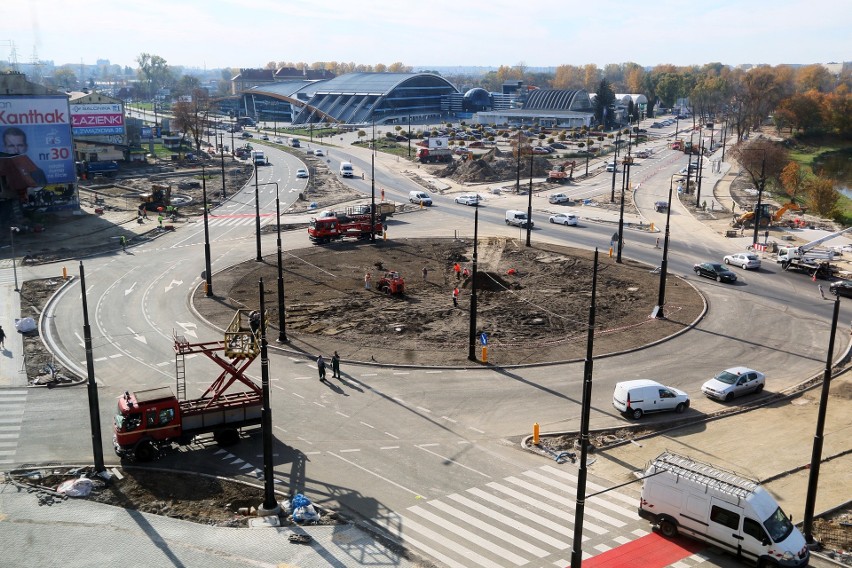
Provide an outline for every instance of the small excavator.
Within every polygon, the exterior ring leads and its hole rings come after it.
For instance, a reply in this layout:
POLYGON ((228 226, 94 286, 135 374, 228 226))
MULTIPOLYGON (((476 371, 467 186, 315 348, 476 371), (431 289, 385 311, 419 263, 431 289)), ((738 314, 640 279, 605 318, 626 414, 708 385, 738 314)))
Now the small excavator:
MULTIPOLYGON (((787 211, 801 211, 802 209, 797 203, 790 202, 777 209, 774 213, 770 212, 771 205, 767 203, 761 204, 760 227, 767 227, 772 223, 778 223, 787 211)), ((739 215, 735 214, 731 225, 736 228, 752 228, 754 225, 754 219, 757 207, 756 203, 754 209, 739 215)))
POLYGON ((573 172, 576 165, 575 161, 566 162, 559 165, 553 170, 549 171, 547 181, 549 182, 560 183, 571 182, 573 179, 573 172), (570 170, 567 169, 570 165, 570 170))

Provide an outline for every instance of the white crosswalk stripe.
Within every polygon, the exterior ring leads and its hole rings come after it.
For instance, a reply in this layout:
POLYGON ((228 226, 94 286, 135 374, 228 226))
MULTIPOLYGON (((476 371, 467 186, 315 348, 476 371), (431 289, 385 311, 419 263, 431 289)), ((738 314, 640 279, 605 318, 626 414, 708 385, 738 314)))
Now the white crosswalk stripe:
MULTIPOLYGON (((571 547, 575 520, 573 514, 576 504, 576 476, 569 470, 561 470, 548 465, 527 471, 408 508, 395 521, 394 526, 383 526, 409 547, 445 566, 452 568, 479 566, 486 568, 558 565, 571 547)), ((587 500, 584 509, 584 558, 618 546, 626 539, 630 541, 641 520, 626 504, 635 505, 635 499, 612 491, 587 500)), ((588 483, 588 492, 600 491, 603 487, 588 483)))
POLYGON ((0 467, 14 463, 21 429, 27 394, 27 389, 10 389, 8 390, 0 390, 0 467))

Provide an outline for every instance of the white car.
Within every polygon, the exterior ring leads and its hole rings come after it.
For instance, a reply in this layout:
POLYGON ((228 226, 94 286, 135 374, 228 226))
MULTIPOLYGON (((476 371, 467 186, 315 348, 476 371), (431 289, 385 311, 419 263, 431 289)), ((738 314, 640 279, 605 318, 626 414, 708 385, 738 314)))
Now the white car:
POLYGON ((279 144, 284 144, 284 143, 283 139, 279 138, 275 138, 274 141, 274 143, 279 144))
POLYGON ((733 367, 723 371, 702 385, 702 392, 710 398, 725 401, 731 401, 734 397, 753 392, 758 393, 762 391, 765 385, 765 374, 746 367, 733 367))
POLYGON ((577 226, 578 222, 578 217, 573 214, 558 213, 550 216, 549 219, 550 223, 559 224, 566 226, 577 226))
POLYGON ((296 178, 307 178, 310 176, 309 175, 306 169, 302 168, 301 168, 296 171, 296 178))
POLYGON ((756 269, 760 267, 761 263, 758 255, 749 252, 745 253, 738 253, 727 255, 723 258, 724 264, 738 266, 745 270, 750 269, 756 269))
POLYGON ((552 204, 570 203, 571 199, 567 194, 563 193, 552 194, 549 198, 549 202, 552 204))
POLYGON ((477 194, 464 194, 460 195, 453 200, 457 203, 468 205, 475 205, 479 204, 482 198, 477 194))
POLYGON ((314 155, 317 156, 325 156, 325 155, 322 149, 315 149, 314 151, 314 155))

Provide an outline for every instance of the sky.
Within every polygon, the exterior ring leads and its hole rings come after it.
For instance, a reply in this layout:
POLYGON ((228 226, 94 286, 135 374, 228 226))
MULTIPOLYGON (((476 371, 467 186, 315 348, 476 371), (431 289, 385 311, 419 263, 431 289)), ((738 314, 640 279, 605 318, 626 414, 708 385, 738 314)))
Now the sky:
POLYGON ((368 64, 403 62, 417 70, 440 66, 508 66, 546 67, 634 62, 646 67, 667 63, 681 66, 720 62, 726 65, 841 62, 852 58, 852 0, 718 0, 694 2, 685 0, 416 0, 145 0, 141 2, 41 0, 5 1, 0 26, 0 60, 11 60, 13 46, 19 64, 51 59, 55 64, 93 64, 99 59, 135 68, 137 55, 144 52, 163 57, 170 65, 211 69, 261 67, 270 61, 312 62, 332 61, 368 64))

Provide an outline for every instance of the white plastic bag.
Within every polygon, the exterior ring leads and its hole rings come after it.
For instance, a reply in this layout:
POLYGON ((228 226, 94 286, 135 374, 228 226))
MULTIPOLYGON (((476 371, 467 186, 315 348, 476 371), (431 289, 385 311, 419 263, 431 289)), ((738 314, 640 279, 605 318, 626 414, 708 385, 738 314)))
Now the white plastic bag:
POLYGON ((319 515, 311 504, 301 507, 296 508, 293 513, 293 520, 297 522, 311 522, 319 520, 319 515))
POLYGON ((86 497, 91 493, 93 486, 92 480, 87 478, 78 478, 66 481, 59 485, 57 489, 58 493, 66 495, 70 497, 86 497))
POLYGON ((15 327, 18 332, 23 333, 28 333, 36 330, 36 324, 33 318, 27 317, 28 318, 15 319, 15 327))

